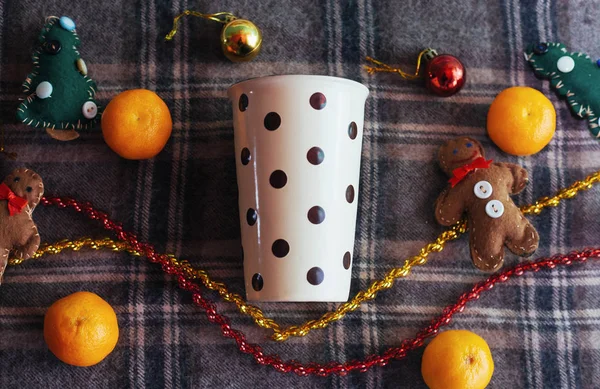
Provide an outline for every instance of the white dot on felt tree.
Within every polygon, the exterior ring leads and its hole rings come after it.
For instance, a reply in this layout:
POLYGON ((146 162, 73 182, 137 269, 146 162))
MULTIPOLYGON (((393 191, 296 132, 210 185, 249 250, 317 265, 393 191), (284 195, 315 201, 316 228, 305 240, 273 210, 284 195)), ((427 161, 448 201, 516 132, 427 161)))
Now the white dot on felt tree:
POLYGON ((88 101, 83 104, 82 108, 82 112, 83 116, 87 119, 92 119, 96 117, 97 113, 97 105, 92 101, 88 101))
POLYGON ((38 98, 43 99, 50 97, 53 91, 53 87, 51 83, 47 81, 41 81, 36 88, 36 94, 38 98))
POLYGON ((575 63, 573 59, 569 56, 563 56, 557 60, 557 67, 559 71, 563 73, 567 73, 571 72, 574 68, 575 67, 575 63))
POLYGON ((65 16, 63 16, 59 18, 59 23, 62 28, 68 31, 74 31, 76 26, 74 21, 70 18, 65 16))

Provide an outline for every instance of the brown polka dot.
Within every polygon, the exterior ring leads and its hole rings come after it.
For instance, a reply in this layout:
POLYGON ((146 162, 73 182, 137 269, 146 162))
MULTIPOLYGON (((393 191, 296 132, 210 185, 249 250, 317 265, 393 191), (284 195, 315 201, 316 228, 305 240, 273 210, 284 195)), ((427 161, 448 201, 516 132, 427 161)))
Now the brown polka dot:
POLYGON ((320 110, 324 108, 325 108, 327 102, 326 99, 325 95, 319 92, 312 94, 309 101, 312 108, 316 110, 320 110))
POLYGON ((254 209, 250 208, 247 210, 246 219, 249 226, 253 226, 256 223, 257 219, 257 213, 254 209))
POLYGON ((322 149, 318 147, 312 147, 307 153, 307 159, 310 163, 314 165, 318 165, 322 163, 324 159, 324 153, 322 149))
POLYGON ((278 239, 273 243, 272 247, 272 251, 275 256, 279 258, 281 258, 286 257, 290 250, 290 247, 287 241, 283 239, 278 239))
POLYGON ((264 284, 263 279, 260 273, 255 273, 252 278, 252 286, 255 291, 258 291, 262 290, 264 284))
POLYGON ((355 122, 351 122, 348 128, 348 134, 351 140, 352 138, 352 140, 356 139, 358 131, 357 126, 355 122))
POLYGON ((265 116, 264 123, 265 128, 270 131, 274 131, 278 129, 280 127, 281 123, 281 118, 278 114, 274 112, 270 112, 265 116))
POLYGON ((353 185, 349 185, 346 190, 346 199, 348 203, 353 203, 355 196, 355 191, 353 185))
POLYGON ((317 267, 312 267, 307 273, 307 279, 310 284, 314 285, 318 285, 322 283, 324 279, 324 274, 321 268, 317 267))
POLYGON ((325 212, 323 208, 319 206, 313 206, 308 212, 308 218, 311 223, 315 224, 319 224, 323 222, 325 218, 325 212))
POLYGON ((239 99, 239 109, 242 113, 243 112, 247 109, 249 101, 248 98, 246 94, 242 94, 239 99))
POLYGON ((343 257, 343 265, 345 269, 349 269, 351 264, 351 254, 350 252, 346 252, 343 257))
POLYGON ((271 186, 277 189, 283 188, 286 185, 287 181, 287 175, 281 170, 275 170, 271 175, 269 179, 271 186))
POLYGON ((243 148, 241 154, 241 162, 244 166, 249 164, 248 163, 250 162, 251 158, 250 150, 247 148, 243 148))

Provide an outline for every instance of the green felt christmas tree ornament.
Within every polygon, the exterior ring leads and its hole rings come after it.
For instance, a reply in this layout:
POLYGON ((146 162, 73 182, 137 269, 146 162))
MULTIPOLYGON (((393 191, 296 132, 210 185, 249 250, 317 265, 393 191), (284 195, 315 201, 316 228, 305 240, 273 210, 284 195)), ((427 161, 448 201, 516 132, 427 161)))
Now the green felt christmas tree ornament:
POLYGON ((534 70, 536 76, 550 80, 551 85, 561 97, 565 97, 572 111, 578 118, 587 118, 589 131, 596 137, 600 139, 600 61, 594 63, 587 54, 575 52, 568 52, 564 44, 548 42, 531 45, 525 52, 525 57, 534 70))
POLYGON ((17 118, 23 123, 32 127, 43 128, 55 139, 64 140, 72 140, 79 136, 78 130, 91 128, 100 119, 100 112, 94 99, 96 91, 96 84, 87 74, 87 67, 77 49, 80 43, 73 20, 65 16, 61 17, 49 16, 38 38, 38 44, 32 56, 34 68, 23 84, 24 92, 29 94, 17 108, 17 118))

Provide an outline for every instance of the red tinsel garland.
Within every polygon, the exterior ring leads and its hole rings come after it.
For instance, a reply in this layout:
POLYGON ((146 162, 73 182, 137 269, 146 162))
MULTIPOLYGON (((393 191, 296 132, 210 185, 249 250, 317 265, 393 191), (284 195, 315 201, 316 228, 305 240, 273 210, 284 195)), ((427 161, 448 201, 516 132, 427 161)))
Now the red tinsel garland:
POLYGON ((360 361, 354 360, 343 363, 331 362, 324 364, 313 362, 305 364, 294 360, 284 361, 276 354, 265 354, 260 346, 249 343, 242 332, 231 327, 228 318, 218 313, 215 304, 202 296, 200 288, 194 281, 189 279, 178 269, 172 266, 167 255, 158 253, 151 244, 139 241, 135 234, 125 231, 120 223, 112 221, 106 213, 94 209, 90 203, 80 203, 71 198, 51 197, 43 197, 40 203, 46 206, 57 206, 61 208, 72 208, 94 220, 99 220, 107 230, 114 232, 119 240, 128 242, 132 248, 145 256, 153 263, 160 263, 165 272, 176 276, 180 288, 192 292, 194 304, 205 310, 208 321, 220 325, 223 336, 234 339, 240 351, 253 356, 256 362, 262 365, 268 365, 280 372, 293 372, 300 376, 314 375, 325 376, 333 374, 344 375, 356 370, 364 372, 375 366, 385 366, 390 360, 404 358, 408 352, 422 346, 426 339, 437 334, 440 328, 449 324, 455 314, 463 311, 468 302, 479 298, 481 293, 493 288, 495 284, 505 282, 515 276, 520 276, 527 272, 536 272, 542 269, 552 269, 558 266, 584 262, 588 259, 600 259, 600 248, 591 248, 565 255, 561 254, 531 262, 523 263, 491 276, 486 280, 477 284, 469 291, 461 295, 456 303, 445 308, 440 316, 433 320, 430 325, 423 329, 412 339, 405 339, 399 347, 390 348, 380 355, 373 354, 360 361))

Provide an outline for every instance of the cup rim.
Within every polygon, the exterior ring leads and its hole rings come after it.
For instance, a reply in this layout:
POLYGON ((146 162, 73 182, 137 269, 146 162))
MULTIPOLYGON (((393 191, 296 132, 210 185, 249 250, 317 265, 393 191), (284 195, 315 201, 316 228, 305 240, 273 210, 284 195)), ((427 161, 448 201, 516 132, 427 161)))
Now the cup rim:
POLYGON ((294 74, 286 74, 282 75, 276 75, 260 76, 244 80, 231 85, 228 89, 228 95, 230 95, 232 91, 246 84, 254 83, 261 82, 259 83, 277 81, 281 79, 298 78, 318 80, 335 82, 354 87, 359 87, 368 94, 370 90, 365 85, 357 81, 346 78, 334 76, 322 75, 294 74))

